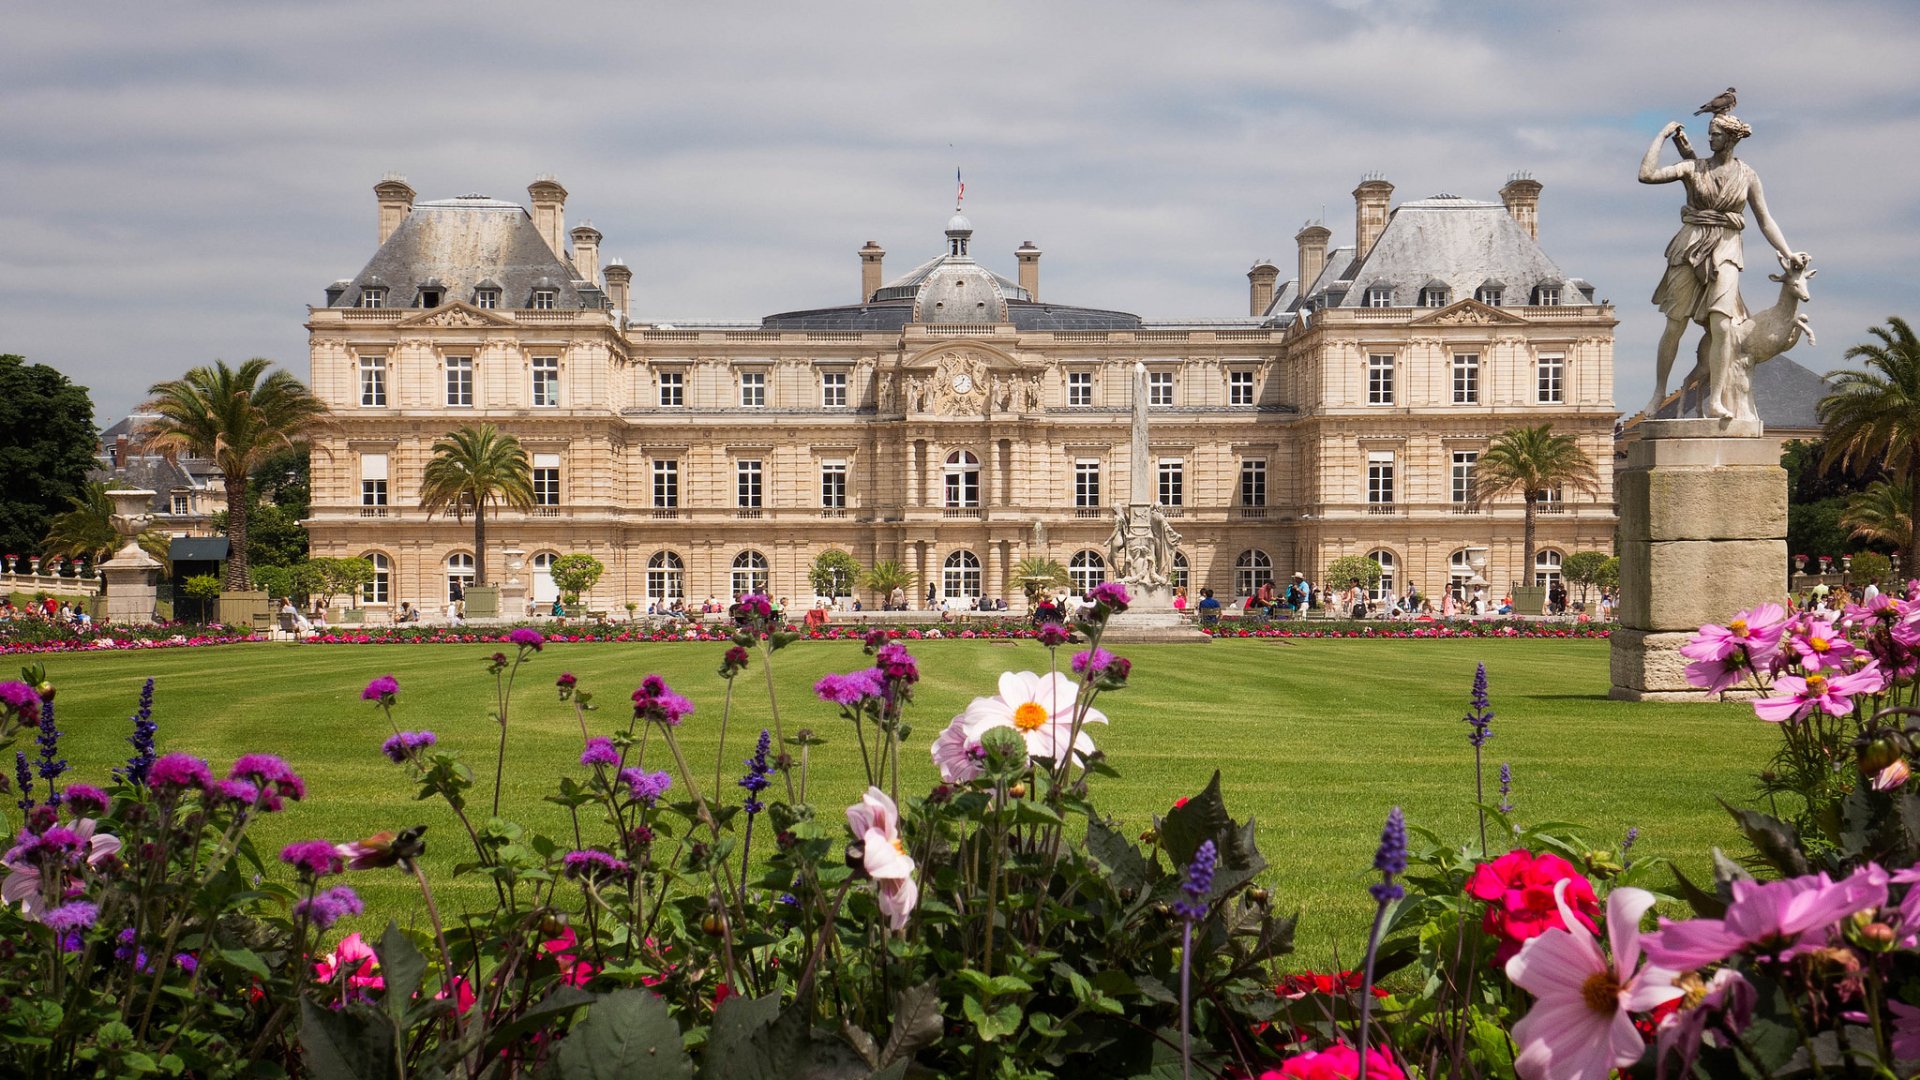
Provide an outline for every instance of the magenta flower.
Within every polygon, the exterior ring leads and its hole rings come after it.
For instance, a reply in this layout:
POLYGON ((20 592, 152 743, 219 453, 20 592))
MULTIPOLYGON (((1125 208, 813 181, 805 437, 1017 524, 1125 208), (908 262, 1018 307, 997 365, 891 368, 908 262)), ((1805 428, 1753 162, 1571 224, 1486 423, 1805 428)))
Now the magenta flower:
POLYGON ((846 707, 857 707, 867 700, 884 696, 884 674, 880 668, 870 668, 845 674, 828 674, 815 684, 815 693, 822 701, 846 707))
POLYGON ((1736 879, 1731 885, 1732 899, 1722 919, 1661 920, 1659 931, 1646 936, 1643 944, 1649 958, 1662 966, 1684 971, 1715 963, 1738 951, 1754 949, 1785 956, 1826 941, 1824 931, 1844 917, 1885 904, 1890 878, 1877 864, 1869 864, 1836 883, 1825 872, 1780 881, 1760 882, 1736 879))
POLYGON ((1727 1037, 1738 1038, 1750 1023, 1757 1000, 1757 991, 1737 969, 1721 968, 1706 982, 1705 989, 1698 1002, 1690 1005, 1683 1001, 1682 1007, 1659 1021, 1655 1050, 1657 1068, 1664 1077, 1665 1060, 1669 1054, 1677 1054, 1681 1061, 1681 1075, 1691 1075, 1704 1036, 1710 1026, 1724 1032, 1727 1037))
POLYGON ((1858 651, 1856 646, 1828 621, 1806 616, 1804 623, 1791 629, 1785 640, 1792 654, 1808 672, 1844 666, 1846 659, 1858 651))
POLYGON ((389 737, 383 744, 382 751, 391 760, 397 763, 404 763, 420 751, 435 744, 438 738, 433 731, 419 731, 417 732, 401 732, 389 737))
POLYGON ((652 807, 670 788, 672 783, 671 775, 665 771, 650 773, 638 768, 628 768, 620 771, 618 778, 628 785, 631 798, 652 807))
POLYGON ((520 627, 512 630, 508 635, 508 641, 516 646, 541 651, 546 638, 539 630, 526 627, 520 627))
POLYGON ((212 783, 203 791, 203 797, 212 802, 233 807, 250 807, 260 798, 260 789, 250 781, 241 779, 230 779, 212 783))
POLYGON ((1105 604, 1115 613, 1126 611, 1131 599, 1124 585, 1118 582, 1103 582, 1093 587, 1087 594, 1087 599, 1095 603, 1105 604))
POLYGON ((176 791, 190 788, 197 789, 206 787, 211 781, 211 771, 205 761, 183 753, 173 752, 164 755, 154 761, 148 773, 148 786, 158 791, 176 791))
POLYGON ((22 724, 31 725, 38 723, 40 715, 40 698, 35 688, 27 683, 19 680, 0 681, 0 709, 19 719, 22 724))
POLYGON ((389 674, 372 679, 362 692, 362 699, 383 704, 391 704, 398 690, 397 678, 389 674))
POLYGON ((67 787, 64 792, 64 804, 69 812, 76 817, 89 817, 103 814, 109 806, 109 796, 103 791, 90 785, 74 784, 67 787))
POLYGON ((44 912, 41 921, 58 934, 74 934, 91 928, 97 920, 99 911, 97 904, 86 901, 73 901, 44 912))
POLYGON ((297 902, 292 910, 296 916, 304 916, 318 930, 325 931, 342 917, 361 914, 364 909, 363 903, 354 891, 348 886, 337 886, 297 902))
POLYGON ((266 754, 247 754, 236 760, 229 773, 229 779, 243 779, 255 783, 267 797, 262 807, 269 811, 278 811, 281 807, 281 798, 289 798, 298 801, 304 798, 305 789, 303 780, 279 757, 266 754))
POLYGON ((632 872, 630 864, 609 854, 597 850, 588 849, 568 852, 563 859, 565 872, 576 879, 601 880, 623 878, 632 872))
POLYGON ((589 738, 579 760, 583 766, 608 766, 618 764, 620 756, 611 739, 603 736, 589 738))
POLYGON ((1714 625, 1702 626, 1696 637, 1680 650, 1691 659, 1703 659, 1708 653, 1725 659, 1743 650, 1755 666, 1765 664, 1778 649, 1787 623, 1786 611, 1779 605, 1766 603, 1740 613, 1725 627, 1714 625))
POLYGON ((1756 716, 1766 721, 1776 723, 1803 719, 1815 708, 1832 716, 1847 715, 1852 709, 1854 695, 1878 693, 1885 688, 1885 678, 1874 662, 1851 674, 1835 674, 1812 670, 1805 676, 1782 675, 1775 680, 1772 688, 1780 695, 1753 701, 1756 716))
POLYGON ((660 675, 650 674, 644 678, 639 688, 632 694, 635 719, 657 721, 669 727, 678 727, 694 710, 694 706, 686 698, 673 692, 660 675))
POLYGON ((294 868, 302 877, 316 878, 341 872, 343 865, 343 856, 331 842, 316 839, 292 843, 283 848, 280 854, 281 861, 294 868))
POLYGON ((1045 648, 1056 648, 1068 642, 1071 638, 1071 634, 1063 624, 1052 621, 1042 624, 1037 633, 1037 639, 1045 648))

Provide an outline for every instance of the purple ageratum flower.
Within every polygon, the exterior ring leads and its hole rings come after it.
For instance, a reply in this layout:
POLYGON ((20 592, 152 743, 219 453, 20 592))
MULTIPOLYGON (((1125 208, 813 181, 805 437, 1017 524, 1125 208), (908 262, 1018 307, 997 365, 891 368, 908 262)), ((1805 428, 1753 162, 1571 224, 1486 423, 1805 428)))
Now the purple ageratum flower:
POLYGON ((73 901, 46 911, 40 920, 51 929, 62 935, 79 933, 92 927, 98 919, 99 910, 96 904, 86 901, 73 901))
POLYGON ((568 852, 563 859, 564 871, 570 876, 578 879, 595 880, 620 879, 631 873, 630 864, 607 853, 596 850, 587 849, 568 852))
POLYGON ((1075 654, 1071 662, 1071 669, 1075 675, 1086 675, 1090 668, 1093 677, 1123 682, 1130 673, 1131 665, 1129 661, 1100 647, 1075 654))
POLYGON ((335 845, 325 840, 316 839, 292 843, 283 848, 280 854, 280 860, 292 867, 303 877, 315 879, 332 874, 340 873, 343 868, 343 858, 335 845))
POLYGON ((879 698, 885 696, 884 675, 880 668, 871 668, 844 674, 828 674, 815 684, 815 693, 822 701, 846 707, 857 707, 870 698, 879 698))
POLYGON ((364 907, 363 903, 351 887, 337 886, 295 903, 293 910, 296 917, 304 917, 317 929, 323 931, 345 916, 362 914, 364 907))
POLYGON ((1382 875, 1382 881, 1368 888, 1376 903, 1383 905, 1404 897, 1404 889, 1393 881, 1395 876, 1404 873, 1407 863, 1407 843, 1404 819, 1401 809, 1396 806, 1390 810, 1381 834, 1380 842, 1373 865, 1382 875))
POLYGON ((74 817, 86 817, 97 816, 104 813, 110 804, 109 796, 104 791, 90 785, 76 784, 69 786, 64 793, 66 806, 74 817))
POLYGON ((607 766, 616 765, 620 759, 620 754, 609 737, 597 736, 589 739, 579 759, 582 766, 607 766))
POLYGON ((187 974, 192 974, 197 970, 198 964, 197 956, 183 952, 175 954, 174 961, 177 967, 187 974))
POLYGON ((748 772, 737 784, 748 793, 743 807, 750 816, 759 813, 766 808, 758 799, 758 794, 770 785, 769 776, 772 770, 768 757, 770 749, 770 734, 764 728, 757 742, 755 754, 744 762, 748 767, 748 772))
POLYGON ((143 686, 136 714, 132 717, 133 733, 127 740, 134 749, 124 768, 118 771, 119 777, 132 784, 143 784, 155 759, 154 738, 158 727, 151 718, 155 681, 150 676, 143 686))
POLYGON ((260 788, 250 781, 242 779, 228 779, 210 785, 203 791, 203 797, 212 802, 239 807, 250 807, 260 799, 260 788))
POLYGON ((1490 707, 1487 677, 1484 662, 1478 666, 1473 686, 1470 712, 1462 720, 1470 725, 1469 742, 1476 748, 1483 746, 1492 736, 1490 725, 1495 716, 1490 707))
POLYGON ((162 756, 153 762, 147 777, 148 785, 155 790, 170 791, 205 788, 211 783, 212 775, 208 765, 205 761, 183 753, 173 752, 162 756))
POLYGON ((278 756, 266 754, 247 754, 237 759, 229 772, 229 779, 243 779, 255 783, 266 797, 262 805, 266 811, 278 811, 281 807, 281 798, 289 798, 298 801, 304 798, 305 789, 303 780, 278 756))
POLYGON ((1186 879, 1180 887, 1184 897, 1173 905, 1174 912, 1183 919, 1195 921, 1204 917, 1208 908, 1207 899, 1217 867, 1217 848, 1211 839, 1200 844, 1188 869, 1186 879))
POLYGON ((391 705, 398 691, 397 679, 393 675, 387 674, 376 678, 369 682, 362 693, 362 699, 386 705, 391 705))
POLYGON ((669 727, 678 727, 694 710, 694 706, 686 698, 673 692, 660 675, 651 674, 644 678, 641 685, 632 695, 635 719, 657 721, 669 727))
POLYGON ((1113 613, 1126 612, 1131 598, 1123 584, 1109 581, 1101 583, 1093 587, 1087 594, 1087 599, 1095 603, 1106 605, 1113 613))
POLYGON ((28 683, 18 680, 0 681, 0 709, 15 717, 23 724, 38 724, 41 702, 37 690, 28 683))
POLYGON ((878 667, 888 681, 911 685, 920 679, 916 661, 904 646, 897 643, 890 643, 880 647, 875 654, 878 667))
POLYGON ((1063 624, 1049 621, 1041 625, 1037 633, 1037 638, 1042 645, 1051 649, 1067 643, 1071 638, 1071 633, 1063 624))
POLYGON ((23 832, 17 845, 6 853, 5 861, 12 864, 65 863, 74 860, 85 842, 77 832, 63 826, 53 826, 37 834, 23 832))
POLYGON ((382 753, 395 763, 404 763, 421 751, 437 742, 437 735, 429 730, 414 732, 399 732, 385 740, 382 747, 382 753))
POLYGON ((628 768, 620 771, 618 778, 629 786, 631 799, 652 806, 671 788, 672 776, 666 770, 650 773, 638 768, 628 768))
POLYGON ((520 627, 512 630, 508 635, 508 642, 522 648, 528 648, 540 652, 546 639, 544 634, 538 630, 526 627, 520 627))

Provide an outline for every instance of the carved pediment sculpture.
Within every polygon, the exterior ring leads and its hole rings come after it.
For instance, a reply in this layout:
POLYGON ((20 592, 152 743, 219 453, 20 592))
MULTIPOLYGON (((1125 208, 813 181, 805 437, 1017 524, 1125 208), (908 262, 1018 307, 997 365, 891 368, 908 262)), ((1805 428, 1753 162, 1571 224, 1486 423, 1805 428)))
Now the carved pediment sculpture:
POLYGON ((955 350, 941 355, 936 362, 931 377, 931 410, 946 415, 985 413, 988 393, 988 365, 985 357, 969 351, 955 350))
POLYGON ((1463 326, 1514 325, 1524 324, 1526 320, 1488 305, 1472 300, 1463 300, 1429 315, 1413 319, 1411 325, 1463 326))
POLYGON ((399 322, 400 327, 459 328, 506 326, 514 325, 514 319, 497 312, 481 310, 463 302, 456 301, 436 309, 409 316, 399 322))

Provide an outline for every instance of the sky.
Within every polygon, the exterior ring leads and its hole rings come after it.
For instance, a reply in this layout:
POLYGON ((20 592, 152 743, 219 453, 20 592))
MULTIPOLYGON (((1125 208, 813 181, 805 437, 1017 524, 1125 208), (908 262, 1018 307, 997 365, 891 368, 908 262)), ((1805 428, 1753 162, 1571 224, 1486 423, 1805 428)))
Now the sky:
MULTIPOLYGON (((1660 318, 1650 302, 1683 192, 1635 183, 1638 160, 1665 120, 1684 120, 1704 153, 1705 123, 1687 114, 1730 84, 1755 135, 1741 147, 1791 245, 1814 256, 1810 318, 1819 342, 1791 356, 1821 372, 1892 313, 1916 318, 1914 241, 1920 217, 1920 24, 1910 0, 1551 5, 1390 0, 854 4, 336 3, 37 4, 9 11, 0 44, 0 350, 52 365, 91 389, 102 425, 130 410, 149 385, 216 358, 268 357, 306 377, 305 308, 372 258, 376 239, 375 182, 401 173, 425 200, 478 192, 523 203, 531 180, 552 173, 569 189, 568 226, 590 220, 634 273, 633 316, 645 320, 737 319, 857 300, 860 244, 879 241, 890 277, 941 251, 956 168, 964 169, 976 258, 1010 278, 1021 241, 1039 244, 1044 297, 1160 318, 1245 316, 1248 267, 1266 257, 1292 275, 1297 229, 1323 217, 1338 245, 1353 240, 1352 187, 1371 172, 1396 184, 1395 203, 1442 192, 1490 200, 1516 170, 1543 182, 1539 237, 1550 258, 1617 305, 1615 402, 1630 413, 1649 397, 1660 318)), ((1749 230, 1746 295, 1770 298, 1771 251, 1749 230)))

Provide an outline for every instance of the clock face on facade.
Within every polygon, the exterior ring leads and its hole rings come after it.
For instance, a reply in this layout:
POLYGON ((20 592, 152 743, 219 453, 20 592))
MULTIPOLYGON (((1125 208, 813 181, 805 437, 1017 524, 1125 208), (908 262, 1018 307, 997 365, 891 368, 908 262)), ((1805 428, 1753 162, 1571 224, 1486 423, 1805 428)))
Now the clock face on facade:
POLYGON ((972 377, 968 373, 962 372, 954 376, 951 384, 955 393, 963 395, 969 394, 972 390, 974 385, 972 377))

